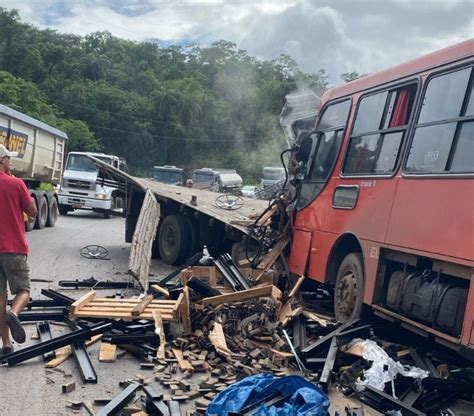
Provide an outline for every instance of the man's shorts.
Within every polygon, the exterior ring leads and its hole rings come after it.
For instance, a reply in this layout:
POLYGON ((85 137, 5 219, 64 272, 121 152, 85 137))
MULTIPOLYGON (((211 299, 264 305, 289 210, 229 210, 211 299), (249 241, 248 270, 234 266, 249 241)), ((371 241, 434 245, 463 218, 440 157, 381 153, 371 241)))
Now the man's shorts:
POLYGON ((3 294, 7 289, 7 281, 11 293, 15 295, 20 291, 30 291, 30 270, 27 261, 27 255, 23 254, 9 253, 0 253, 0 294, 3 294))

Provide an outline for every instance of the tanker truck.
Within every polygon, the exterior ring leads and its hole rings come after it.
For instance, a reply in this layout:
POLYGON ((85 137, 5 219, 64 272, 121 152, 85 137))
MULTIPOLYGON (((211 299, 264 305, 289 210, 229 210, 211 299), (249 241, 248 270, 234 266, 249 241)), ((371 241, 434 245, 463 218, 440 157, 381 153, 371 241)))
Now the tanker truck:
POLYGON ((27 231, 49 227, 53 227, 58 217, 58 200, 55 188, 61 181, 66 144, 68 137, 65 133, 38 120, 4 105, 0 104, 0 142, 11 151, 18 152, 18 157, 12 158, 12 174, 23 180, 36 204, 38 213, 34 221, 25 223, 27 231))

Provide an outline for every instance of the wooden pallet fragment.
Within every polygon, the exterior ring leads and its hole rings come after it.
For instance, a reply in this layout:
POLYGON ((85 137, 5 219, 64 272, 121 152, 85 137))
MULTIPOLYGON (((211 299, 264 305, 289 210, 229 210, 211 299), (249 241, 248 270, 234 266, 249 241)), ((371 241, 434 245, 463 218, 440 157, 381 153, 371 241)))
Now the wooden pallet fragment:
POLYGON ((203 306, 210 305, 214 306, 227 303, 238 302, 261 297, 270 297, 277 301, 281 299, 282 294, 280 290, 275 286, 271 285, 265 285, 246 290, 231 293, 202 299, 200 302, 203 306))
POLYGON ((70 316, 72 319, 81 318, 99 318, 110 319, 139 320, 143 319, 150 320, 154 320, 153 311, 160 311, 163 321, 170 321, 181 322, 181 317, 189 316, 189 299, 181 295, 178 300, 146 299, 147 306, 142 308, 145 302, 140 299, 128 299, 96 298, 96 292, 92 290, 72 304, 70 308, 70 316))

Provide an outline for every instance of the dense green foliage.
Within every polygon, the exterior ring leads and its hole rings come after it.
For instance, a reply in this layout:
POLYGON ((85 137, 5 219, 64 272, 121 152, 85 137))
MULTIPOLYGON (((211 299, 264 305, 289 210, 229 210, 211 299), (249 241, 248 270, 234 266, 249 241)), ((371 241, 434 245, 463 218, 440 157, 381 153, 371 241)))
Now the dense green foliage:
POLYGON ((140 43, 117 38, 106 32, 93 33, 84 37, 47 30, 40 30, 22 22, 16 12, 0 8, 0 102, 64 130, 70 137, 69 150, 100 150, 126 157, 134 174, 145 174, 153 165, 172 164, 190 169, 205 166, 235 168, 246 178, 258 179, 263 165, 279 164, 278 155, 286 144, 277 119, 286 95, 302 84, 320 94, 327 88, 327 76, 323 70, 311 75, 303 73, 289 56, 284 55, 271 62, 256 60, 231 42, 219 41, 206 48, 195 45, 162 48, 153 43, 140 43))

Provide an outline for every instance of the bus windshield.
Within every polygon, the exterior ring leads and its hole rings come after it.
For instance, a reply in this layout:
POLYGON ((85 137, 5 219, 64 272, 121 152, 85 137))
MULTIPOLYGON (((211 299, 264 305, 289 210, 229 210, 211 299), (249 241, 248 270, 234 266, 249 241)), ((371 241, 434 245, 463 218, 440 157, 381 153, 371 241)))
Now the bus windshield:
POLYGON ((88 172, 96 172, 98 169, 96 165, 88 156, 79 154, 70 154, 68 157, 67 165, 66 169, 68 170, 88 172))
POLYGON ((211 183, 214 181, 214 177, 215 177, 214 173, 194 172, 193 175, 193 181, 194 183, 207 182, 211 183))

